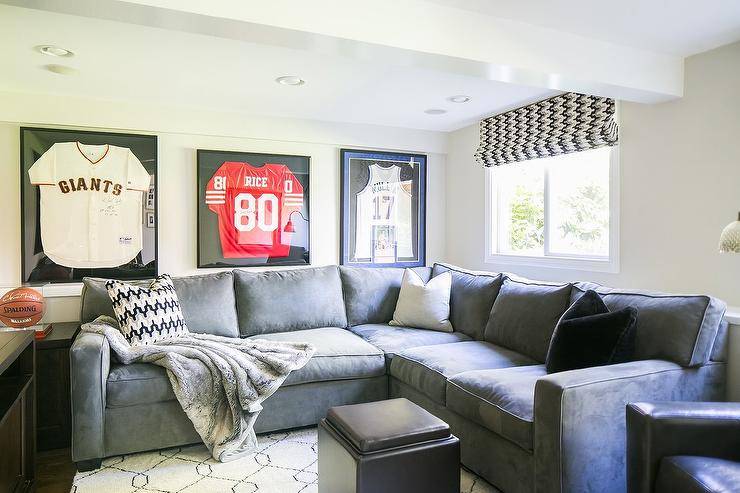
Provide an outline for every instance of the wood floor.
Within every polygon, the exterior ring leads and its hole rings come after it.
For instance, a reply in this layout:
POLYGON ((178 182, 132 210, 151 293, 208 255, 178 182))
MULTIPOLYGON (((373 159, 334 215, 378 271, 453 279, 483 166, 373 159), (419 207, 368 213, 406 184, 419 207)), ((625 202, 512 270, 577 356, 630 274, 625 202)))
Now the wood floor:
POLYGON ((37 453, 37 468, 36 493, 69 493, 71 489, 73 480, 76 470, 71 458, 71 453, 70 449, 60 449, 56 450, 41 452, 37 453))

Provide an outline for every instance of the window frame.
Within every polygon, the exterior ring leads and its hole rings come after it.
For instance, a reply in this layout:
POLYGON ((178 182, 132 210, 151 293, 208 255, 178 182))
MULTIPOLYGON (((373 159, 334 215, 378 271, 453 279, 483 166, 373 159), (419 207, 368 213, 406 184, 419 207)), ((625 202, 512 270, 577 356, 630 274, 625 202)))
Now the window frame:
POLYGON ((485 263, 518 266, 529 266, 599 272, 618 273, 620 265, 619 259, 620 205, 620 154, 619 145, 611 147, 609 163, 609 254, 608 258, 585 255, 572 254, 566 255, 552 254, 549 250, 549 181, 547 168, 544 173, 544 205, 545 225, 544 230, 545 240, 543 256, 498 253, 498 238, 500 231, 498 224, 498 209, 494 210, 494 204, 498 207, 500 197, 495 183, 496 167, 486 168, 485 217, 485 263))

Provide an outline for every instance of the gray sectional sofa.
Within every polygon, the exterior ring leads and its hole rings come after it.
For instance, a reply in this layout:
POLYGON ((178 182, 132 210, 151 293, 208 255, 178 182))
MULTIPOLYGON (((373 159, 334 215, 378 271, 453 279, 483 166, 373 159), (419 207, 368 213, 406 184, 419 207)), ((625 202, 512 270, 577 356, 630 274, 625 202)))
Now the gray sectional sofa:
MULTIPOLYGON (((318 350, 307 366, 293 373, 278 392, 267 401, 256 425, 258 433, 316 424, 331 406, 404 396, 447 421, 461 441, 463 463, 505 492, 608 492, 625 491, 625 406, 627 402, 650 400, 724 400, 726 327, 723 303, 708 296, 682 296, 615 290, 587 283, 558 285, 520 279, 510 275, 471 272, 438 263, 432 268, 416 269, 425 280, 446 270, 452 271, 451 320, 456 331, 447 333, 390 325, 404 270, 391 268, 371 269, 334 266, 258 273, 241 270, 173 279, 189 330, 233 337, 252 337, 313 343, 318 350), (636 362, 549 374, 543 365, 551 334, 560 316, 587 289, 597 289, 611 310, 631 305, 639 308, 636 362)), ((71 349, 73 457, 81 469, 98 467, 101 457, 200 442, 198 435, 175 399, 163 369, 149 364, 118 365, 102 335, 82 332, 71 349)), ((102 279, 85 279, 82 297, 82 323, 113 312, 102 279)))

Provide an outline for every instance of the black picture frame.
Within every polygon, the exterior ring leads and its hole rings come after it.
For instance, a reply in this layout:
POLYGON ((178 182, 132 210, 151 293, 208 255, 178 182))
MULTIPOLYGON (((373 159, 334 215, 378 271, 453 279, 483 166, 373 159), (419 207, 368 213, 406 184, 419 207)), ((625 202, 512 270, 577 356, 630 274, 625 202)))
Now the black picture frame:
POLYGON ((159 273, 158 260, 157 215, 158 165, 158 141, 156 135, 95 131, 65 128, 35 127, 20 127, 20 155, 21 266, 22 284, 37 285, 52 283, 79 283, 85 277, 112 278, 126 280, 145 279, 155 277, 159 273), (153 178, 155 223, 153 228, 146 228, 144 203, 147 197, 142 196, 142 240, 144 247, 137 257, 127 264, 121 266, 108 268, 74 268, 58 265, 44 254, 40 234, 39 187, 31 184, 28 174, 30 168, 52 145, 63 142, 76 142, 87 145, 97 145, 106 144, 129 148, 153 178))
MULTIPOLYGON (((215 268, 281 266, 303 266, 311 264, 310 248, 311 244, 310 211, 310 180, 311 160, 309 156, 267 153, 197 149, 197 268, 215 268), (231 256, 227 257, 220 227, 227 228, 229 215, 224 212, 215 213, 207 204, 207 185, 225 162, 247 163, 253 168, 261 168, 266 165, 284 165, 301 185, 303 197, 291 199, 302 203, 289 208, 284 202, 292 200, 286 196, 279 198, 278 228, 272 232, 279 234, 284 246, 284 232, 291 233, 286 255, 282 255, 283 248, 275 247, 271 250, 267 247, 261 247, 266 251, 278 251, 278 255, 255 256, 252 252, 243 257, 233 256, 238 254, 232 251, 231 256), (289 212, 283 213, 283 207, 288 207, 289 212), (221 213, 226 218, 221 225, 221 213), (289 221, 293 226, 287 227, 289 221)), ((212 189, 209 193, 216 193, 212 189)))
MULTIPOLYGON (((350 149, 340 149, 341 176, 340 198, 341 203, 340 220, 340 264, 361 267, 400 267, 404 268, 417 267, 426 265, 426 200, 427 158, 426 154, 350 149), (370 168, 373 164, 386 169, 397 165, 400 169, 398 179, 411 196, 409 214, 400 219, 401 223, 409 222, 403 227, 411 230, 404 233, 406 237, 411 236, 410 242, 404 243, 404 250, 412 250, 412 255, 399 255, 399 241, 395 233, 397 226, 392 224, 392 234, 384 235, 384 242, 388 238, 392 238, 387 244, 393 246, 386 249, 394 253, 383 258, 375 255, 377 242, 375 239, 376 231, 385 226, 372 226, 373 230, 369 238, 372 246, 367 248, 372 251, 369 256, 359 252, 357 220, 362 213, 357 212, 358 195, 367 188, 371 175, 370 168)), ((363 221, 366 230, 368 221, 363 221)))

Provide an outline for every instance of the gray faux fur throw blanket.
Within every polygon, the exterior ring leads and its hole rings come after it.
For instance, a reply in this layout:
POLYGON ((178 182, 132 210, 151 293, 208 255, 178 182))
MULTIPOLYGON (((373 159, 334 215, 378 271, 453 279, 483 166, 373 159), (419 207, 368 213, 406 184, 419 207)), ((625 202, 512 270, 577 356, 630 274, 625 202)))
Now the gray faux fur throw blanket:
POLYGON ((253 425, 262 408, 261 403, 275 392, 291 372, 304 366, 315 352, 311 344, 278 342, 258 339, 241 339, 194 333, 153 344, 134 347, 127 342, 118 328, 118 323, 110 317, 101 316, 92 322, 82 325, 81 330, 103 335, 122 364, 145 362, 164 367, 167 371, 175 396, 215 459, 224 462, 241 457, 254 451, 257 443, 253 425))

